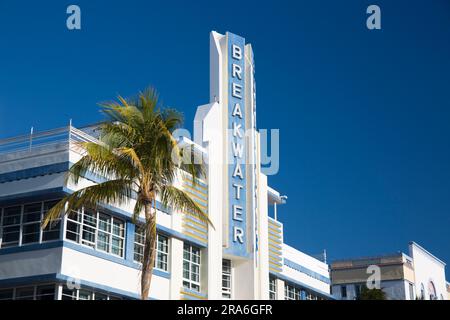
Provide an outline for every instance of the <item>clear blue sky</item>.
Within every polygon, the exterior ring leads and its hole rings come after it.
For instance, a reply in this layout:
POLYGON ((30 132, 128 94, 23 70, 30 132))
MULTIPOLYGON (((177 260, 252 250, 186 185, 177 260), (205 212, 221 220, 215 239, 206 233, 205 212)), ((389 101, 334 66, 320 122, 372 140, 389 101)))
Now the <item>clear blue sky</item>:
POLYGON ((254 46, 257 78, 258 123, 260 128, 279 128, 281 132, 281 161, 279 174, 269 180, 271 185, 289 197, 288 204, 280 208, 279 216, 285 225, 285 241, 313 255, 326 247, 330 259, 404 251, 409 240, 415 240, 444 261, 450 262, 450 4, 447 0, 419 1, 247 1, 238 5, 236 1, 31 1, 1 0, 0 8, 0 138, 27 133, 31 125, 40 130, 66 125, 71 117, 76 127, 102 119, 95 103, 113 98, 117 94, 130 95, 150 84, 157 87, 165 103, 184 111, 187 127, 191 128, 196 106, 208 102, 209 70, 209 34, 210 30, 230 31, 245 37, 254 46), (80 5, 82 12, 82 31, 73 32, 65 29, 66 7, 72 3, 80 5), (369 4, 378 4, 382 11, 382 31, 370 31, 365 28, 366 9, 369 4))

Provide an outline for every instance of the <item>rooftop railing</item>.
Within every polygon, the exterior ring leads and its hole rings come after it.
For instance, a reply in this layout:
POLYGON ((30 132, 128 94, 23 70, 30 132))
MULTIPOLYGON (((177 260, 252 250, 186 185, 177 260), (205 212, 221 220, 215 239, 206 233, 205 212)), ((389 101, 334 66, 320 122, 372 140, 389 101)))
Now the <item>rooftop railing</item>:
POLYGON ((30 134, 13 137, 10 138, 0 139, 0 163, 4 156, 11 153, 32 151, 36 149, 59 145, 58 146, 64 145, 68 147, 71 143, 84 142, 98 142, 97 139, 78 129, 70 125, 64 127, 35 133, 31 130, 30 134))

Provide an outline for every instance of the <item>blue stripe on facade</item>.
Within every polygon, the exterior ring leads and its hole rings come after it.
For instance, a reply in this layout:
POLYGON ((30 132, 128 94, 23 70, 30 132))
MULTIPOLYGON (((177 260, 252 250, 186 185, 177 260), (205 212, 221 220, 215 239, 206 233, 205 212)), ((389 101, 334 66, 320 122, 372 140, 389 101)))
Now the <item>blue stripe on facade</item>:
POLYGON ((12 254, 17 253, 31 251, 49 249, 63 246, 63 241, 59 240, 54 240, 56 241, 52 241, 41 243, 31 244, 13 247, 5 248, 0 248, 0 255, 12 254))
POLYGON ((2 183, 19 180, 45 175, 64 172, 68 170, 70 163, 68 162, 64 162, 47 165, 19 170, 11 172, 0 174, 0 183, 2 183))
POLYGON ((316 279, 326 283, 329 284, 331 283, 329 278, 326 277, 305 267, 285 258, 284 259, 284 265, 285 265, 299 272, 304 273, 316 279))
POLYGON ((4 196, 0 197, 0 206, 7 206, 16 204, 21 203, 25 201, 27 202, 42 201, 53 199, 66 195, 63 187, 58 187, 56 188, 46 189, 23 193, 4 196))
POLYGON ((199 192, 197 190, 193 190, 185 187, 186 188, 184 188, 187 193, 190 193, 200 198, 201 198, 201 200, 206 202, 207 200, 207 195, 199 192))
POLYGON ((202 233, 202 234, 204 237, 203 233, 207 234, 207 229, 204 228, 189 222, 184 222, 183 227, 186 229, 202 233))
POLYGON ((183 183, 185 183, 195 188, 199 188, 198 190, 203 190, 207 188, 207 184, 203 182, 201 182, 198 178, 196 181, 196 185, 194 186, 192 179, 183 178, 183 183), (201 188, 199 187, 203 187, 203 189, 199 189, 201 188))

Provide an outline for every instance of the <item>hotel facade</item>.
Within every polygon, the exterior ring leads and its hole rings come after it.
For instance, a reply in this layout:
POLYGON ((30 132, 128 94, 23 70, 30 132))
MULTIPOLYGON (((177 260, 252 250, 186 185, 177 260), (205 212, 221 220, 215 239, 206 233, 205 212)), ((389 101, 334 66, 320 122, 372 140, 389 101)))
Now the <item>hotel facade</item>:
MULTIPOLYGON (((179 137, 180 146, 193 146, 208 163, 206 177, 195 185, 187 174, 180 174, 175 184, 182 188, 207 212, 214 228, 191 216, 157 205, 157 254, 150 292, 150 299, 331 299, 329 268, 327 264, 284 243, 283 223, 277 219, 277 211, 287 198, 268 185, 268 178, 261 166, 261 138, 256 126, 256 108, 253 52, 250 44, 246 44, 244 38, 230 33, 222 35, 212 31, 210 35, 210 103, 198 107, 194 122, 193 137, 179 137)), ((0 299, 69 299, 86 300, 139 299, 140 287, 140 264, 143 254, 143 235, 132 221, 134 199, 125 204, 101 203, 96 211, 86 208, 77 212, 71 212, 53 225, 42 231, 40 224, 45 213, 62 197, 84 187, 104 181, 108 178, 89 171, 77 184, 65 179, 68 169, 81 158, 84 152, 78 141, 97 141, 98 131, 96 126, 77 128, 70 125, 63 128, 0 140, 0 299)))

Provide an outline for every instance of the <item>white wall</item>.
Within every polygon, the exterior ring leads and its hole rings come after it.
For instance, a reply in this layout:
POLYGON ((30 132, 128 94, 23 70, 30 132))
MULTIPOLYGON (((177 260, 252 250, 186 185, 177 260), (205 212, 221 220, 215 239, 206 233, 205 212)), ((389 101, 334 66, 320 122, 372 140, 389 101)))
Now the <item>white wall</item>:
POLYGON ((412 242, 409 246, 410 255, 413 259, 414 263, 415 279, 416 295, 420 297, 421 284, 423 284, 425 291, 425 299, 428 301, 430 293, 428 289, 429 283, 431 280, 434 284, 438 299, 441 299, 441 294, 445 299, 447 292, 446 288, 445 269, 445 264, 426 250, 416 243, 412 242))
MULTIPOLYGON (((285 244, 283 244, 283 257, 290 260, 315 272, 330 279, 329 271, 327 264, 300 251, 296 249, 285 244)), ((283 270, 282 274, 299 281, 307 285, 329 294, 330 292, 330 285, 324 282, 314 278, 304 273, 298 271, 283 264, 283 270)))
MULTIPOLYGON (((90 255, 68 248, 64 248, 63 252, 61 270, 61 274, 67 276, 84 281, 89 281, 93 283, 125 291, 139 295, 140 293, 140 271, 133 268, 94 256, 90 255)), ((150 290, 150 297, 157 299, 169 299, 170 286, 169 279, 153 275, 150 290)))

